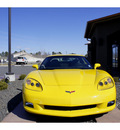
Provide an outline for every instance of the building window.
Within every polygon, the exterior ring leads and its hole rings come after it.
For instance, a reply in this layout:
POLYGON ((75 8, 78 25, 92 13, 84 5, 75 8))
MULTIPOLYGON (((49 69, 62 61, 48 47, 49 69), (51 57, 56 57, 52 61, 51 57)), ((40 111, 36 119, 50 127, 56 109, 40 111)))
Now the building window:
POLYGON ((114 68, 118 68, 118 45, 114 44, 112 46, 112 67, 114 68))

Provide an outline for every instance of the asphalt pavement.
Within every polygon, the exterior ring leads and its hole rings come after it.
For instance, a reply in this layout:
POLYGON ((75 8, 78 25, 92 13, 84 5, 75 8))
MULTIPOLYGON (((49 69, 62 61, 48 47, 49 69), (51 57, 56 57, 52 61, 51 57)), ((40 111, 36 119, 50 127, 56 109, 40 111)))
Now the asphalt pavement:
MULTIPOLYGON (((12 65, 11 68, 11 72, 15 74, 15 78, 18 79, 21 74, 26 74, 26 75, 30 72, 36 69, 31 66, 33 65, 12 65)), ((4 74, 8 72, 8 66, 6 65, 2 66, 1 64, 0 66, 0 79, 3 79, 4 78, 4 74)))

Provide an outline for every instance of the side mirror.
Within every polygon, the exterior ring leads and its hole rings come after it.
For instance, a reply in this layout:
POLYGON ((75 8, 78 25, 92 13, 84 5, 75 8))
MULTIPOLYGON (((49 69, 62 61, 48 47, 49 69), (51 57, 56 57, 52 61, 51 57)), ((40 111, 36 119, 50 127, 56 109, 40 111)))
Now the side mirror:
POLYGON ((101 64, 97 63, 95 63, 94 68, 95 69, 101 66, 101 64))
POLYGON ((37 69, 38 71, 38 65, 36 64, 32 66, 32 67, 37 69))

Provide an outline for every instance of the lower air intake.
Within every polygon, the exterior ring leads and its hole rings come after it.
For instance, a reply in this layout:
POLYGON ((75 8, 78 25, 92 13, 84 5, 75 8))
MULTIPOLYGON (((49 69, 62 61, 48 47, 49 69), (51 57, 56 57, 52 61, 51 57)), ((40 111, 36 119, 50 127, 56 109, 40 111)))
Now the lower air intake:
POLYGON ((86 109, 95 108, 96 106, 97 105, 92 105, 82 106, 68 107, 64 106, 66 107, 60 106, 54 106, 44 105, 45 110, 46 109, 55 110, 67 111, 78 110, 86 109))

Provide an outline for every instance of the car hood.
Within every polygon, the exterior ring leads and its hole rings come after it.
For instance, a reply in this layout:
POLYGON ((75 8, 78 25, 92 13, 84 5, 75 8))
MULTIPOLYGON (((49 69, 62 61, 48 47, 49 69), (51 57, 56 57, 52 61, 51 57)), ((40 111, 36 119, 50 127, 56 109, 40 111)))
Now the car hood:
POLYGON ((72 69, 68 70, 64 69, 65 70, 39 70, 38 72, 44 84, 44 85, 49 86, 71 86, 86 85, 93 85, 95 81, 96 75, 96 71, 95 69, 85 70, 87 69, 82 70, 78 69, 72 69))

